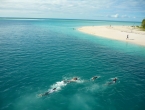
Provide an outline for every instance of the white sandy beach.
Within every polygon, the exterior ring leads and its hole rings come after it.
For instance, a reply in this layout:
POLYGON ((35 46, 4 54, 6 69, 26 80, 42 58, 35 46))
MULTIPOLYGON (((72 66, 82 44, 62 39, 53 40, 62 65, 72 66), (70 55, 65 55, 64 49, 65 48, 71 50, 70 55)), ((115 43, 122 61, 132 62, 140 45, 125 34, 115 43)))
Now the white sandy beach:
POLYGON ((138 28, 129 26, 87 26, 79 28, 78 29, 79 31, 90 34, 102 37, 105 37, 110 39, 119 40, 127 42, 134 43, 140 45, 145 46, 145 31, 140 31, 138 28), (127 37, 128 34, 128 39, 126 39, 127 37))

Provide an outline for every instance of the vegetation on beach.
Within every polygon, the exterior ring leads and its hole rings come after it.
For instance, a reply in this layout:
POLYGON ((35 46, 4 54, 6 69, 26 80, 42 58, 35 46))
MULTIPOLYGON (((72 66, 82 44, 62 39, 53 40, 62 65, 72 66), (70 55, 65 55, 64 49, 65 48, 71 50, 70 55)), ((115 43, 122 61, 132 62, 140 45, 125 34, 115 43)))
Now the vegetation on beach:
POLYGON ((141 27, 145 29, 145 19, 143 19, 142 22, 141 26, 143 26, 141 27))
POLYGON ((137 26, 135 27, 142 31, 145 31, 145 19, 143 19, 141 25, 142 26, 137 26))

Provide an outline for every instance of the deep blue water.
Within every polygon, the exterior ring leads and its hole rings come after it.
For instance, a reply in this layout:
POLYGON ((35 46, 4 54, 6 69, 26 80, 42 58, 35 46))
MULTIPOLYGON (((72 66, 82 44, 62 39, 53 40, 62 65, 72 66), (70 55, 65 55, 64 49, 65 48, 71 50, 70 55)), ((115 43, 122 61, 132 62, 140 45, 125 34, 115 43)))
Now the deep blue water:
POLYGON ((76 20, 50 19, 1 19, 0 22, 0 89, 0 110, 145 110, 145 47, 125 42, 111 40, 82 33, 77 31, 77 28, 82 26, 103 25, 140 25, 140 23, 128 22, 102 21, 76 20), (56 86, 57 91, 47 96, 42 97, 38 97, 38 94, 44 93, 56 86), (75 83, 64 84, 62 80, 70 79, 77 76, 80 80, 75 83), (115 77, 119 78, 115 84, 107 85, 106 84, 115 77), (96 75, 100 77, 94 81, 90 81, 90 78, 96 75))

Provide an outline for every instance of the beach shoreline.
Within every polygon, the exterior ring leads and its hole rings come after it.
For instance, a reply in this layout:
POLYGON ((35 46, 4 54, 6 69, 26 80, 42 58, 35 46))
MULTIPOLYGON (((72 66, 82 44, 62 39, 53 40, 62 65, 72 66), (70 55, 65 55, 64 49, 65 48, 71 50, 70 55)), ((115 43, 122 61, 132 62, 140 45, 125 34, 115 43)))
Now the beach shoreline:
POLYGON ((97 37, 97 36, 100 37, 108 38, 109 39, 122 41, 132 43, 143 46, 145 46, 145 31, 143 31, 139 30, 139 28, 131 26, 113 26, 109 25, 111 26, 85 26, 78 28, 78 31, 89 34, 94 35, 97 37))

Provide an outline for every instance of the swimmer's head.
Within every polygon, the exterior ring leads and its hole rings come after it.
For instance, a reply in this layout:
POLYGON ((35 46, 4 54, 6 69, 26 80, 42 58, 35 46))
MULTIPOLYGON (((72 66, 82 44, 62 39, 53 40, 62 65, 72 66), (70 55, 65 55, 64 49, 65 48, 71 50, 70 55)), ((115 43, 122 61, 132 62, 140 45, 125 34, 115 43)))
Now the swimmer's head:
POLYGON ((98 78, 98 77, 99 76, 95 76, 90 79, 94 80, 98 78))
POLYGON ((73 80, 77 80, 79 78, 75 77, 74 76, 73 80))
POLYGON ((53 88, 53 90, 56 90, 56 88, 53 88))
POLYGON ((115 78, 112 80, 116 82, 117 80, 116 76, 115 78))

